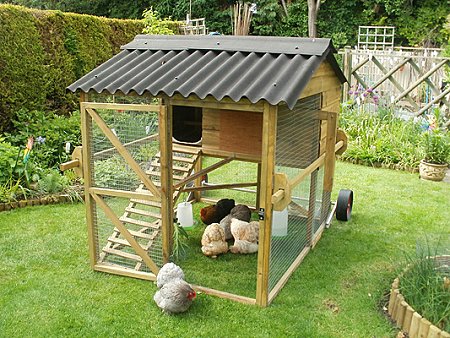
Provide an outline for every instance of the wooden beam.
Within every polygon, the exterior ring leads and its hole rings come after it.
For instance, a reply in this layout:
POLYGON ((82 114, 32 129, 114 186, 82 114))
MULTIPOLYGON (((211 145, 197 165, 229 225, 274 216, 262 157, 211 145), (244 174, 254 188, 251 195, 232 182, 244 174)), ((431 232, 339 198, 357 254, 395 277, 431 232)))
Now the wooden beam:
POLYGON ((316 169, 311 173, 310 178, 310 183, 309 196, 308 207, 306 227, 306 236, 307 242, 309 246, 312 246, 313 240, 313 226, 315 213, 316 195, 316 186, 317 182, 318 170, 316 169))
POLYGON ((430 102, 419 110, 415 115, 418 116, 425 112, 428 109, 434 104, 441 100, 444 97, 448 94, 450 93, 450 87, 443 92, 441 94, 437 96, 430 102))
POLYGON ((117 266, 106 263, 99 263, 94 266, 94 270, 102 272, 110 273, 123 276, 136 278, 146 280, 152 281, 156 281, 156 275, 152 273, 148 272, 137 271, 133 269, 117 266))
MULTIPOLYGON (((156 139, 158 136, 158 134, 154 134, 126 143, 123 144, 124 147, 127 147, 131 145, 138 145, 145 142, 156 139)), ((117 149, 114 147, 112 147, 95 153, 93 154, 94 158, 94 159, 99 156, 102 155, 108 154, 115 151, 117 149)))
POLYGON ((196 291, 197 291, 210 295, 216 296, 222 298, 231 300, 250 305, 255 305, 257 301, 253 298, 246 297, 237 295, 230 293, 209 288, 197 285, 191 285, 192 288, 196 291))
POLYGON ((320 167, 324 163, 326 155, 326 153, 325 153, 320 156, 313 162, 307 167, 303 170, 302 170, 300 174, 290 180, 289 183, 291 187, 292 190, 299 184, 308 176, 315 170, 320 167))
POLYGON ((189 182, 210 172, 230 162, 236 158, 232 156, 225 159, 197 172, 191 175, 185 179, 180 181, 176 184, 174 186, 175 190, 176 189, 185 185, 189 182))
POLYGON ((161 200, 150 194, 140 193, 142 192, 136 191, 127 191, 115 189, 105 188, 90 187, 87 191, 98 195, 118 197, 130 199, 136 199, 150 201, 154 201, 158 202, 161 200))
MULTIPOLYGON (((428 77, 424 80, 427 83, 435 95, 437 96, 441 94, 441 92, 428 77)), ((412 60, 410 60, 410 64, 416 71, 419 75, 419 76, 423 76, 423 74, 419 66, 412 60)), ((447 100, 444 95, 441 100, 443 102, 450 108, 450 104, 448 100, 447 100)), ((449 63, 450 65, 450 60, 449 63)))
MULTIPOLYGON (((372 62, 385 74, 389 73, 388 72, 384 66, 374 57, 373 56, 372 62)), ((404 91, 403 87, 391 76, 390 75, 389 80, 400 92, 404 91)), ((416 109, 418 109, 418 106, 412 98, 408 95, 406 95, 406 98, 411 105, 416 109)))
POLYGON ((370 88, 375 89, 385 81, 393 77, 391 76, 403 66, 411 60, 411 58, 407 58, 395 66, 381 77, 381 78, 370 88))
POLYGON ((133 236, 124 225, 117 217, 113 211, 103 200, 99 195, 94 194, 90 194, 96 202, 103 210, 105 214, 119 231, 123 237, 127 240, 131 247, 135 250, 136 254, 140 256, 145 263, 156 276, 160 269, 148 255, 146 251, 142 248, 133 236))
POLYGON ((240 100, 239 102, 235 102, 230 99, 225 99, 225 98, 220 101, 218 101, 212 98, 198 99, 200 98, 194 97, 185 98, 177 93, 171 100, 171 104, 179 106, 186 106, 207 108, 216 109, 233 110, 242 111, 259 112, 263 112, 263 103, 253 103, 248 100, 244 99, 240 100))
POLYGON ((163 105, 160 106, 159 115, 160 154, 161 188, 161 204, 162 226, 162 232, 163 262, 165 263, 169 262, 169 259, 172 252, 173 242, 173 189, 172 148, 172 106, 170 103, 167 107, 163 105))
MULTIPOLYGON (((194 171, 197 172, 201 171, 202 169, 203 161, 203 157, 201 153, 202 152, 200 152, 194 165, 194 171)), ((199 202, 201 198, 201 193, 199 190, 195 190, 193 195, 196 202, 199 202)), ((197 187, 198 188, 202 186, 202 177, 200 176, 196 178, 194 182, 196 188, 197 187)))
MULTIPOLYGON (((88 95, 82 92, 80 95, 81 131, 83 148, 82 146, 82 150, 83 164, 84 186, 85 191, 88 192, 92 184, 92 179, 93 175, 92 170, 91 156, 92 150, 92 140, 91 136, 92 126, 92 120, 81 102, 88 101, 88 95)), ((94 230, 95 208, 94 201, 89 193, 86 193, 85 196, 86 214, 86 218, 88 233, 89 255, 91 268, 94 268, 98 255, 98 250, 95 229, 94 230)))
POLYGON ((395 102, 397 102, 408 94, 419 85, 427 78, 437 71, 438 70, 449 61, 446 59, 444 59, 434 67, 424 74, 400 94, 395 98, 395 102))
POLYGON ((337 119, 338 114, 330 112, 329 117, 327 121, 326 141, 325 150, 326 148, 325 157, 325 167, 323 183, 324 191, 331 192, 332 190, 334 178, 335 160, 336 155, 335 154, 336 139, 337 119))
POLYGON ((243 183, 225 184, 220 184, 204 186, 197 186, 186 188, 182 188, 183 193, 184 192, 198 191, 215 190, 226 189, 239 188, 246 187, 257 186, 258 182, 251 182, 247 183, 243 183))
POLYGON ((262 150, 261 173, 260 204, 264 211, 264 220, 260 220, 259 225, 259 241, 258 248, 257 279, 256 302, 259 306, 268 306, 269 286, 268 282, 269 276, 269 266, 272 226, 272 204, 271 197, 273 193, 273 180, 275 168, 275 155, 276 137, 277 115, 277 106, 273 106, 266 103, 264 107, 262 139, 262 150))
POLYGON ((153 195, 157 197, 161 197, 160 192, 150 179, 140 167, 128 151, 119 140, 116 135, 112 132, 103 120, 97 113, 94 109, 86 108, 86 110, 90 115, 105 135, 110 141, 131 168, 146 187, 153 195))
POLYGON ((155 105, 133 104, 125 104, 107 103, 87 102, 83 102, 85 109, 94 109, 117 110, 135 111, 152 112, 158 112, 159 110, 159 105, 155 105))

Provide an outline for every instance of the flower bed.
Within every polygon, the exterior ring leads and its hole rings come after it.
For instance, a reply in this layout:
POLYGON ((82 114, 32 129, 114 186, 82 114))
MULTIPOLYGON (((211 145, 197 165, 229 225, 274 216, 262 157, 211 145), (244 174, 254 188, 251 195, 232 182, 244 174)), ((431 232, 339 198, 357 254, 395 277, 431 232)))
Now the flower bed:
MULTIPOLYGON (((450 334, 447 332, 442 330, 426 319, 424 318, 411 306, 406 302, 404 297, 400 292, 399 286, 400 284, 400 278, 398 277, 393 281, 388 304, 388 312, 392 319, 402 331, 407 332, 409 338, 414 338, 418 337, 423 338, 450 338, 450 334)), ((438 264, 448 264, 450 261, 450 256, 439 256, 434 258, 438 264)))

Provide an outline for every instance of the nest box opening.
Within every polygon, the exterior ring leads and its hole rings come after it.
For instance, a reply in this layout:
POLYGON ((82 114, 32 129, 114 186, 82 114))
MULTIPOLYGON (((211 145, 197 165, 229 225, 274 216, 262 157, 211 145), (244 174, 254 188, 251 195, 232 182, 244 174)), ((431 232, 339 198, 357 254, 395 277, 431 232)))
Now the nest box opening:
POLYGON ((202 108, 198 107, 177 106, 173 106, 173 136, 176 140, 180 142, 191 143, 196 143, 201 141, 202 137, 202 108))

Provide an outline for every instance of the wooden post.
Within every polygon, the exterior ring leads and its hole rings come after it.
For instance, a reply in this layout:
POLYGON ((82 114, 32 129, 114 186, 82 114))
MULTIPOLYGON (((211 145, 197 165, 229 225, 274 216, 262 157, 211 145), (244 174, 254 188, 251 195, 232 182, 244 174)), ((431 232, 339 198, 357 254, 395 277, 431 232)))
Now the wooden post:
POLYGON ((268 300, 269 292, 268 288, 269 272, 270 247, 271 243, 272 204, 271 199, 273 191, 273 180, 275 164, 275 149, 276 135, 277 107, 266 103, 264 106, 263 120, 262 141, 261 172, 261 176, 259 179, 261 183, 260 190, 260 208, 264 208, 264 220, 260 220, 259 225, 259 243, 258 252, 257 275, 256 304, 264 307, 268 305, 268 300))
MULTIPOLYGON (((202 169, 202 164, 203 158, 202 153, 200 153, 195 164, 194 169, 195 173, 200 172, 202 169)), ((201 199, 201 192, 199 189, 198 191, 194 191, 194 196, 195 202, 199 202, 201 199)), ((199 187, 201 186, 202 178, 201 176, 195 179, 195 187, 199 187)))
POLYGON ((344 58, 343 62, 344 70, 344 74, 347 79, 348 82, 344 83, 343 88, 343 100, 344 102, 348 101, 349 98, 348 93, 351 86, 352 66, 352 60, 351 47, 347 46, 344 49, 344 58))
POLYGON ((307 241, 308 245, 312 247, 313 245, 313 224, 315 213, 316 191, 317 178, 318 174, 318 170, 314 170, 311 174, 310 179, 310 187, 309 200, 307 217, 306 232, 307 241))
POLYGON ((159 112, 159 127, 160 147, 161 179, 161 216, 163 248, 163 262, 168 263, 171 254, 173 242, 173 194, 172 161, 172 106, 169 100, 166 100, 168 106, 161 105, 159 112))
POLYGON ((335 146, 336 140, 337 118, 338 114, 333 112, 328 112, 327 126, 326 133, 326 145, 325 147, 326 151, 325 160, 324 183, 323 191, 331 193, 333 185, 334 178, 335 160, 335 146))
POLYGON ((422 318, 417 312, 414 312, 411 323, 409 334, 410 337, 414 338, 418 336, 420 323, 422 318))
POLYGON ((98 251, 94 227, 95 211, 95 203, 88 190, 92 187, 92 179, 93 177, 91 159, 92 140, 91 136, 92 124, 92 119, 81 103, 82 102, 88 102, 88 94, 81 92, 80 96, 81 116, 81 120, 82 150, 84 183, 85 196, 86 217, 88 232, 89 255, 91 268, 94 268, 98 257, 98 251))
POLYGON ((411 325, 413 314, 415 312, 413 308, 411 306, 407 305, 405 313, 402 328, 403 326, 403 330, 409 333, 411 325))
POLYGON ((258 211, 260 207, 260 197, 261 179, 261 163, 258 163, 257 166, 257 180, 256 193, 256 197, 255 206, 258 211))

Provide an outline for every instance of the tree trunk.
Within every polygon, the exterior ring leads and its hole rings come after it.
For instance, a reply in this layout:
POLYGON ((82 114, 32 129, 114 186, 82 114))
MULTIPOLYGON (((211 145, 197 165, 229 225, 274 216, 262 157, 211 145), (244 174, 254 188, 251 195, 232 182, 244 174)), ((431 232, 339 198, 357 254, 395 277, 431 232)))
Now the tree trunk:
POLYGON ((320 6, 320 0, 308 0, 308 33, 310 38, 314 38, 317 37, 317 29, 316 25, 317 17, 320 6))

